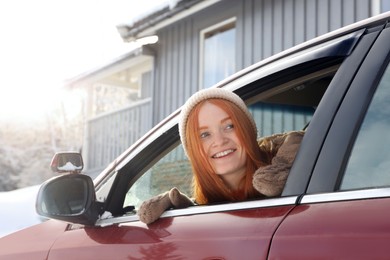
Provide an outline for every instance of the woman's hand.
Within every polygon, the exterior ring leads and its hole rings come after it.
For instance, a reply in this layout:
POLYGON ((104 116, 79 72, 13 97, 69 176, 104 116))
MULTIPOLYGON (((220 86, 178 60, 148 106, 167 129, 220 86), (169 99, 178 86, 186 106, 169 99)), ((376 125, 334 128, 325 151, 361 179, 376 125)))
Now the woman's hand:
POLYGON ((163 213, 165 211, 170 208, 176 208, 176 209, 188 207, 194 205, 194 202, 188 197, 184 194, 180 192, 177 188, 172 188, 171 190, 159 195, 155 196, 150 199, 143 202, 138 211, 138 215, 141 221, 147 224, 149 224, 157 220, 163 213))

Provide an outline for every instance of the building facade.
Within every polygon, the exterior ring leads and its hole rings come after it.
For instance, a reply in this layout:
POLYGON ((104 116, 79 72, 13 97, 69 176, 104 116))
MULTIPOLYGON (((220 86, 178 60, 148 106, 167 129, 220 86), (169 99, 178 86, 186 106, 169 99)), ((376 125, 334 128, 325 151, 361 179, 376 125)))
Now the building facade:
MULTIPOLYGON (((92 89, 98 85, 103 85, 108 89, 117 87, 121 79, 121 88, 132 89, 132 97, 125 106, 98 114, 89 113, 83 147, 87 170, 93 175, 97 173, 113 160, 144 133, 182 105, 197 90, 211 86, 248 66, 289 48, 341 27, 386 11, 390 10, 389 1, 377 0, 212 0, 182 0, 176 2, 174 6, 168 6, 155 10, 128 24, 117 25, 117 29, 124 41, 133 41, 158 36, 158 41, 153 44, 144 45, 139 53, 122 57, 105 67, 76 79, 70 85, 92 89), (132 71, 138 71, 136 86, 130 86, 132 71), (115 75, 116 81, 106 79, 115 75), (124 79, 130 85, 123 84, 124 79)), ((91 99, 88 106, 90 111, 97 101, 91 99)), ((91 90, 89 97, 95 96, 91 90)))

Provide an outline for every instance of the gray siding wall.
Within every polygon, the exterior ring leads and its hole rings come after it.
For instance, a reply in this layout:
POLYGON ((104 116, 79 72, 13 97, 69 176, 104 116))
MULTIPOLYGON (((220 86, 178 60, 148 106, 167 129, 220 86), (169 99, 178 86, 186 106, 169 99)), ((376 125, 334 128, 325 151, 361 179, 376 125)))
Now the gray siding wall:
POLYGON ((371 16, 371 0, 365 0, 224 0, 211 7, 159 31, 159 41, 156 48, 157 54, 155 61, 156 70, 154 76, 153 101, 153 126, 183 104, 190 95, 198 90, 199 60, 199 38, 201 30, 230 18, 236 16, 236 67, 236 71, 288 48, 325 33, 371 16))

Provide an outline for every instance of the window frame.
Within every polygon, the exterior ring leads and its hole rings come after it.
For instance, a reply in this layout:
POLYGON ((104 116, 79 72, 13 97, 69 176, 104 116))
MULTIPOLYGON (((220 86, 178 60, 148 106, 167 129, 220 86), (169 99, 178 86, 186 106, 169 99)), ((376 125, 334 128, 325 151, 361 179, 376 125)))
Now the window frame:
POLYGON ((347 191, 363 189, 370 189, 390 187, 389 177, 389 173, 381 171, 378 171, 378 167, 381 163, 390 162, 390 160, 381 160, 377 157, 388 154, 378 149, 379 148, 385 149, 389 146, 383 144, 390 144, 390 139, 381 138, 376 141, 372 140, 385 135, 390 127, 389 123, 383 133, 379 134, 377 131, 382 128, 375 127, 382 121, 377 119, 377 112, 381 115, 385 110, 382 105, 389 105, 390 89, 390 63, 389 63, 377 86, 370 102, 360 125, 353 145, 352 146, 345 168, 338 184, 338 191, 347 191), (369 151, 364 150, 361 146, 368 146, 369 151), (363 173, 361 177, 357 172, 363 173), (366 169, 364 163, 368 164, 366 169))
MULTIPOLYGON (((206 37, 207 39, 207 34, 211 33, 220 29, 224 27, 231 26, 233 27, 231 28, 236 28, 237 24, 237 17, 232 17, 230 18, 218 23, 201 30, 200 29, 199 38, 199 76, 198 80, 199 84, 199 89, 202 89, 208 86, 204 86, 204 69, 205 41, 206 37)), ((234 43, 236 47, 236 38, 234 43)), ((235 66, 237 61, 235 59, 235 66)))
MULTIPOLYGON (((157 138, 153 140, 143 149, 142 154, 138 154, 127 162, 123 162, 123 168, 119 169, 116 179, 113 185, 114 189, 111 189, 110 195, 106 201, 109 205, 107 210, 118 216, 124 213, 118 207, 118 201, 123 205, 125 197, 120 194, 126 194, 128 189, 136 180, 140 176, 144 173, 154 164, 178 145, 179 137, 177 126, 179 111, 177 111, 170 119, 168 123, 169 128, 164 127, 163 134, 157 135, 157 138), (138 158, 145 158, 145 156, 153 156, 153 161, 142 163, 142 168, 138 158), (156 151, 154 147, 159 147, 160 151, 156 151), (125 182, 129 185, 124 186, 125 182), (150 155, 152 151, 154 155, 150 155), (116 206, 113 206, 114 201, 116 206), (131 180, 129 183, 129 177, 131 180)), ((198 206, 186 209, 170 211, 162 216, 175 216, 199 213, 209 213, 213 212, 266 207, 280 205, 294 204, 298 198, 297 196, 285 196, 279 198, 244 202, 240 203, 227 203, 219 205, 215 205, 202 207, 198 206), (269 200, 271 202, 265 202, 269 200)), ((287 82, 291 82, 292 85, 296 85, 301 80, 292 81, 283 76, 293 71, 302 77, 298 72, 301 70, 294 67, 290 70, 285 70, 269 76, 275 79, 278 78, 284 78, 287 82)), ((315 76, 326 75, 330 72, 327 68, 322 68, 322 65, 318 65, 324 73, 314 73, 315 76)), ((260 92, 256 97, 261 100, 270 95, 267 91, 260 92)), ((286 86, 275 80, 272 80, 277 88, 285 88, 286 86)), ((137 216, 127 216, 126 221, 136 220, 137 216)), ((313 68, 312 64, 317 62, 316 60, 306 64, 307 68, 313 68)), ((308 76, 303 76, 303 78, 313 78, 313 73, 308 76)), ((251 86, 248 84, 240 88, 242 90, 251 86)), ((335 69, 333 64, 328 67, 335 69)), ((254 101, 252 97, 250 104, 254 101)), ((340 62, 338 58, 336 62, 340 62)), ((104 222, 109 220, 101 220, 104 222)), ((227 86, 228 89, 232 86, 227 86)), ((120 222, 122 217, 119 217, 120 222)))
POLYGON ((335 114, 323 145, 321 152, 318 157, 310 182, 308 186, 307 194, 326 193, 331 193, 337 191, 350 155, 353 145, 355 141, 361 124, 380 80, 390 60, 390 47, 388 43, 390 40, 390 28, 382 29, 383 27, 366 35, 367 43, 359 44, 359 47, 366 45, 366 50, 357 50, 355 51, 363 62, 346 63, 347 66, 352 66, 350 69, 357 66, 357 70, 352 69, 353 74, 352 80, 340 106, 335 114), (373 45, 369 43, 375 41, 373 45), (387 56, 383 54, 387 52, 387 56))

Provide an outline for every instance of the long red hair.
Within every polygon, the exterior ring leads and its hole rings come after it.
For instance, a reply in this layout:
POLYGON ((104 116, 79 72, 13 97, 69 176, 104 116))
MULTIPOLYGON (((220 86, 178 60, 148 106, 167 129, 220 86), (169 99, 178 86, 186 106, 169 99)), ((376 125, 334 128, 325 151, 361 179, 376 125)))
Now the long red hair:
POLYGON ((251 122, 242 110, 232 102, 222 99, 208 99, 196 105, 189 115, 186 127, 187 151, 193 171, 193 196, 198 204, 203 204, 230 201, 241 201, 254 198, 263 197, 260 193, 254 189, 252 182, 253 174, 259 167, 267 164, 267 161, 262 159, 262 153, 257 142, 257 134, 252 126, 251 122), (206 156, 200 141, 200 137, 196 129, 199 129, 199 125, 198 120, 200 108, 204 102, 209 102, 217 106, 226 112, 230 117, 234 126, 237 136, 247 155, 246 168, 246 173, 239 185, 239 189, 233 191, 228 188, 220 177, 214 171, 206 156))

